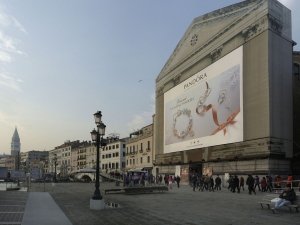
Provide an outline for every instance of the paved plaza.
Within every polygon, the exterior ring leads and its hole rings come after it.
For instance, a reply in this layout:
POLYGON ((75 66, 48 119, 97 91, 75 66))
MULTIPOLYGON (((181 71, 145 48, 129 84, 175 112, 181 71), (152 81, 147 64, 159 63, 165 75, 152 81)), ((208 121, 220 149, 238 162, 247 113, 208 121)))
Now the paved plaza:
MULTIPOLYGON (((105 202, 115 203, 121 206, 116 208, 109 208, 99 211, 94 211, 89 209, 89 202, 94 190, 94 183, 61 183, 53 187, 50 183, 45 184, 39 183, 32 184, 31 191, 36 192, 49 192, 52 197, 71 222, 73 225, 86 224, 113 224, 117 225, 134 224, 213 224, 235 225, 248 224, 299 224, 300 218, 300 213, 296 213, 294 209, 292 215, 285 207, 281 209, 278 214, 273 214, 270 210, 266 209, 262 210, 258 202, 270 195, 277 197, 277 194, 257 192, 257 195, 249 195, 246 190, 239 194, 230 192, 226 187, 220 192, 201 192, 197 191, 193 192, 191 186, 174 187, 166 193, 143 194, 137 195, 111 194, 104 195, 103 190, 111 188, 116 188, 115 183, 111 182, 101 183, 101 188, 105 202)), ((12 212, 24 212, 28 193, 24 192, 0 191, 0 198, 1 208, 0 217, 0 224, 22 224, 20 223, 10 223, 20 221, 21 214, 12 212), (13 220, 8 223, 4 223, 7 219, 9 215, 13 220)))

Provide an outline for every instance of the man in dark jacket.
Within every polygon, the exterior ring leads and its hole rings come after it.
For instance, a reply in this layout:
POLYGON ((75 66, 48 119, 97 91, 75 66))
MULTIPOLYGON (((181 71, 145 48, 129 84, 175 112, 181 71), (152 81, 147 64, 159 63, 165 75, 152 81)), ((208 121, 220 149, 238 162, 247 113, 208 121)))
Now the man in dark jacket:
POLYGON ((239 194, 240 192, 239 183, 239 179, 235 174, 233 181, 233 192, 234 194, 236 187, 239 194))
POLYGON ((248 185, 249 194, 251 195, 251 192, 254 192, 256 194, 255 190, 253 189, 254 185, 254 177, 253 179, 252 175, 248 175, 248 177, 246 181, 246 185, 248 185))
POLYGON ((221 192, 221 180, 218 174, 215 180, 215 188, 218 192, 220 190, 221 192))
POLYGON ((179 184, 181 179, 178 174, 176 179, 177 185, 179 189, 179 184))
POLYGON ((280 199, 281 200, 277 201, 274 207, 275 208, 272 208, 273 213, 277 213, 277 210, 283 206, 287 205, 291 205, 293 201, 294 200, 296 199, 296 195, 294 189, 290 187, 292 186, 289 184, 288 183, 284 192, 283 190, 283 194, 282 192, 279 197, 280 199))

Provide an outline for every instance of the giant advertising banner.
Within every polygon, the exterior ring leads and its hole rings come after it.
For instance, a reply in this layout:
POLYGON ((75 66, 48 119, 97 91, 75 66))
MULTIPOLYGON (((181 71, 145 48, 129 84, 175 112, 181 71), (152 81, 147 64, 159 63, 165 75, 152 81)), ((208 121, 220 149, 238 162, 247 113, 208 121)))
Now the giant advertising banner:
POLYGON ((217 61, 188 79, 178 85, 164 94, 164 153, 168 153, 211 146, 231 143, 243 141, 243 46, 242 46, 217 61))

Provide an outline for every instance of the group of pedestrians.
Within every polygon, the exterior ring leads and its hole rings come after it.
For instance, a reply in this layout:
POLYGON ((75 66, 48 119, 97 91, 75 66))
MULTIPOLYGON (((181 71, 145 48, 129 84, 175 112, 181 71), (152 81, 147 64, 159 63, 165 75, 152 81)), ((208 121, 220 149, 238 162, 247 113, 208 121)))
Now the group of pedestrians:
POLYGON ((239 179, 237 175, 233 176, 230 176, 227 182, 228 182, 229 186, 228 184, 228 189, 234 193, 237 191, 239 194, 241 189, 245 190, 244 189, 244 178, 242 177, 239 179))
POLYGON ((208 176, 208 174, 206 175, 198 176, 194 174, 193 174, 191 178, 191 182, 194 192, 197 188, 200 191, 204 191, 204 190, 212 192, 217 191, 221 191, 221 180, 218 174, 216 178, 215 177, 215 181, 212 176, 208 176))
MULTIPOLYGON (((252 193, 256 194, 256 188, 258 188, 258 190, 264 192, 268 192, 266 191, 272 192, 273 188, 272 181, 272 177, 269 175, 268 175, 260 180, 259 181, 259 177, 256 175, 254 178, 253 176, 249 174, 246 181, 246 185, 248 186, 248 189, 250 196, 252 193)), ((244 187, 244 178, 242 177, 239 179, 237 175, 233 176, 230 176, 227 182, 229 183, 228 188, 230 191, 235 192, 237 191, 239 194, 241 189, 245 190, 244 187)), ((277 183, 279 186, 277 186, 281 188, 281 180, 280 181, 280 185, 277 181, 277 183)), ((279 178, 282 179, 279 177, 281 176, 277 175, 276 180, 279 178)))
POLYGON ((177 174, 177 176, 165 175, 164 178, 165 185, 170 187, 171 190, 173 186, 173 185, 177 184, 178 189, 180 187, 180 183, 181 179, 177 174))

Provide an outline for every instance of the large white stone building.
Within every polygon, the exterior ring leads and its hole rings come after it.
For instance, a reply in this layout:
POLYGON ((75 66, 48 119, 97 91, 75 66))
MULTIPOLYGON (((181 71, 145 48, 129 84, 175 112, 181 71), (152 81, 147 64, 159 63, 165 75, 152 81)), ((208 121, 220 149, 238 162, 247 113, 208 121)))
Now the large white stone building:
POLYGON ((224 176, 226 173, 237 174, 280 174, 284 177, 291 172, 291 160, 294 154, 293 119, 293 84, 292 73, 293 65, 292 61, 294 41, 292 39, 291 10, 286 7, 276 0, 248 0, 222 8, 198 17, 193 20, 159 74, 156 79, 156 109, 154 125, 155 165, 159 173, 179 174, 184 182, 188 182, 189 176, 193 173, 201 174, 203 171, 224 176))

